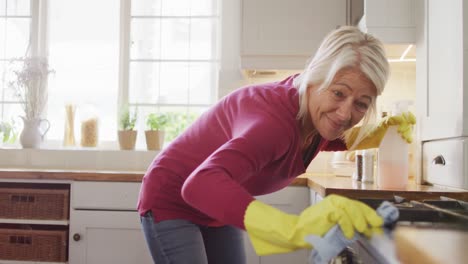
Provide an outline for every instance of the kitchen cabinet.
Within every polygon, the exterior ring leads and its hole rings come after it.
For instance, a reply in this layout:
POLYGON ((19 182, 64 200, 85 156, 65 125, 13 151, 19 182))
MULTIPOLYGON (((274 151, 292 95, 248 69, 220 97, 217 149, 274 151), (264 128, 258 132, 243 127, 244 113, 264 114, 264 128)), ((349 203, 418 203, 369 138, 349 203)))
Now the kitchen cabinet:
POLYGON ((140 224, 139 216, 135 208, 136 206, 140 183, 132 182, 86 182, 75 181, 72 185, 72 192, 70 220, 69 257, 69 264, 100 264, 104 263, 125 264, 131 263, 148 264, 153 263, 146 245, 140 224))
POLYGON ((449 1, 428 0, 421 3, 421 22, 418 28, 417 57, 417 120, 417 128, 422 145, 423 158, 422 171, 422 181, 451 187, 468 189, 468 170, 467 166, 468 152, 466 145, 468 133, 468 89, 467 85, 468 77, 467 64, 468 44, 467 40, 468 34, 468 6, 463 0, 449 1))
POLYGON ((242 18, 241 35, 241 68, 246 69, 303 69, 307 60, 316 50, 327 33, 341 25, 345 25, 347 20, 347 12, 346 1, 340 0, 292 0, 288 1, 280 0, 242 0, 241 14, 242 18))
MULTIPOLYGON (((72 182, 71 201, 69 251, 69 264, 132 263, 152 263, 141 229, 138 214, 135 209, 139 190, 141 184, 133 182, 105 182, 76 181, 72 182)), ((303 186, 292 186, 271 194, 256 197, 256 198, 288 213, 298 214, 309 205, 308 197, 310 188, 303 186)), ((246 233, 244 239, 246 248, 247 264, 267 263, 271 264, 282 263, 307 263, 309 250, 302 250, 287 254, 257 257, 246 233)))
POLYGON ((364 0, 364 14, 359 22, 358 27, 365 32, 371 33, 377 37, 383 42, 387 44, 404 44, 415 43, 416 39, 416 35, 415 0, 364 0))
POLYGON ((71 223, 69 259, 69 264, 100 264, 104 263, 123 264, 134 263, 149 264, 153 263, 148 251, 141 229, 138 212, 112 211, 72 210, 71 214, 72 223, 71 223))
POLYGON ((418 67, 424 67, 421 72, 421 77, 428 80, 418 91, 417 97, 421 104, 418 108, 421 112, 419 118, 421 137, 422 141, 468 136, 468 73, 466 65, 468 61, 467 57, 468 53, 468 32, 465 32, 468 26, 468 16, 467 5, 460 0, 452 1, 446 1, 428 0, 427 5, 425 36, 417 50, 418 67), (423 73, 425 68, 427 74, 423 73), (418 63, 421 58, 421 64, 418 63))

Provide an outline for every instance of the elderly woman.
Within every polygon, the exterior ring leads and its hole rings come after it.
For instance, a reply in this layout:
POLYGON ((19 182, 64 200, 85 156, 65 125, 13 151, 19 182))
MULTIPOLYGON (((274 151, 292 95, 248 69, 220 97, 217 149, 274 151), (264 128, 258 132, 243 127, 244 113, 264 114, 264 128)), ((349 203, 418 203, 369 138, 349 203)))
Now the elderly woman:
MULTIPOLYGON (((386 130, 386 121, 370 130, 353 127, 360 122, 365 126, 375 112, 377 96, 381 94, 387 80, 389 68, 381 41, 352 27, 341 27, 327 36, 305 70, 301 73, 273 83, 249 86, 235 91, 218 102, 155 158, 143 179, 138 205, 146 240, 155 263, 246 263, 242 240, 242 230, 246 231, 258 255, 284 253, 303 248, 313 248, 304 238, 309 235, 323 235, 336 224, 340 226, 345 236, 351 238, 355 231, 366 234, 373 227, 382 226, 382 220, 375 211, 360 202, 334 195, 326 197, 323 201, 306 209, 299 215, 287 214, 255 199, 254 196, 271 193, 286 187, 294 178, 303 173, 308 165, 320 151, 336 151, 378 146, 386 130)), ((404 128, 413 121, 405 115, 392 122, 404 128)), ((411 134, 401 128, 403 138, 410 141, 411 134)))

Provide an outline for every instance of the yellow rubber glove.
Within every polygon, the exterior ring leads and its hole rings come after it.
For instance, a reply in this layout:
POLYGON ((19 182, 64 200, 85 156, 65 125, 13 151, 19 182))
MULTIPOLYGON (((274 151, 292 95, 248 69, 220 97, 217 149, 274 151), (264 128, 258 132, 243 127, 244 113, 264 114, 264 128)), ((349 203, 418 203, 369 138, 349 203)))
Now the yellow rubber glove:
MULTIPOLYGON (((411 143, 413 139, 412 138, 412 126, 416 123, 416 119, 414 115, 410 112, 405 112, 400 115, 388 117, 383 119, 373 130, 369 132, 367 136, 362 139, 354 149, 360 149, 377 148, 382 140, 389 126, 398 126, 398 132, 406 142, 411 143)), ((345 142, 348 149, 350 149, 353 145, 355 141, 361 127, 355 127, 348 131, 345 135, 345 142)))
POLYGON ((334 226, 338 224, 347 238, 352 238, 355 230, 361 233, 368 234, 373 228, 383 226, 383 219, 372 209, 363 203, 337 195, 329 195, 320 202, 305 209, 299 216, 285 213, 275 208, 257 200, 252 201, 247 208, 244 218, 244 225, 254 248, 258 255, 264 255, 284 253, 290 252, 302 248, 312 248, 312 245, 305 241, 305 237, 312 234, 322 236, 334 226))

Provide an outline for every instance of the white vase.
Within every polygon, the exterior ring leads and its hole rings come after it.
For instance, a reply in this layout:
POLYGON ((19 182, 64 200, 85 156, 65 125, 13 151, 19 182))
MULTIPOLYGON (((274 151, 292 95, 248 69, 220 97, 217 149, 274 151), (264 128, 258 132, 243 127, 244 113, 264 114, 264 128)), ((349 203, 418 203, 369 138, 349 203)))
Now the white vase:
POLYGON ((46 119, 35 118, 31 119, 26 119, 25 117, 21 117, 24 124, 23 129, 20 135, 20 142, 23 148, 39 148, 42 142, 45 135, 50 127, 50 122, 46 119), (41 123, 46 122, 46 128, 41 130, 41 123))

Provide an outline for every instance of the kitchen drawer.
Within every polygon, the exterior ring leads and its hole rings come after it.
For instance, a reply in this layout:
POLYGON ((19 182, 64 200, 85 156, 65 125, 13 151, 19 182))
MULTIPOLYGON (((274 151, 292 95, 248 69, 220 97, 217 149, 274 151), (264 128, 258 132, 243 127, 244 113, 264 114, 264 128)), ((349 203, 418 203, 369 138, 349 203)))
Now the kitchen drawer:
POLYGON ((423 176, 423 181, 433 184, 451 187, 468 189, 468 172, 467 168, 468 164, 468 138, 459 138, 457 139, 452 139, 427 142, 423 143, 423 162, 422 166, 423 176))
POLYGON ((140 182, 92 182, 81 181, 77 182, 73 182, 71 195, 72 197, 71 204, 73 209, 92 209, 115 210, 129 210, 136 211, 137 200, 141 184, 140 182))

